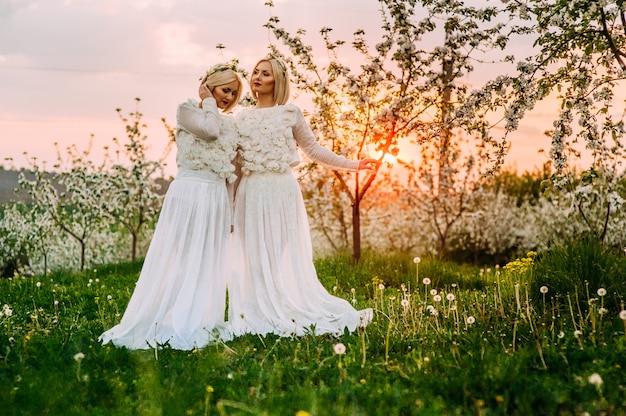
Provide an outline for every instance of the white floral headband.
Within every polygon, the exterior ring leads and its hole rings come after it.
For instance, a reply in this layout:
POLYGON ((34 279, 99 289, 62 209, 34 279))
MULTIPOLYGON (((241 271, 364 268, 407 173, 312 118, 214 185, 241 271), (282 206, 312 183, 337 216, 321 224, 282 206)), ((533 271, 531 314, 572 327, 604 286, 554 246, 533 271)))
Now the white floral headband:
POLYGON ((218 72, 222 72, 227 70, 231 70, 235 72, 240 72, 236 62, 232 62, 228 63, 223 63, 215 65, 206 71, 205 75, 198 79, 202 82, 206 82, 208 77, 218 72))
POLYGON ((278 56, 272 53, 263 58, 265 59, 263 60, 272 60, 276 61, 284 72, 287 72, 287 68, 285 62, 278 56))

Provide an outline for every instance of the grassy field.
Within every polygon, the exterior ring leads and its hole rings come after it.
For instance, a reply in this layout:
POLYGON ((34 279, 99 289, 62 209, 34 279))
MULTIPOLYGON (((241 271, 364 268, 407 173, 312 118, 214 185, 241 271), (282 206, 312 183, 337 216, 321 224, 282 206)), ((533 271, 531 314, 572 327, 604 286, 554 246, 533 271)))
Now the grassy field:
POLYGON ((549 285, 538 290, 529 280, 533 268, 521 260, 516 267, 482 269, 407 257, 368 255, 356 268, 347 255, 317 261, 318 275, 328 290, 353 302, 357 308, 374 307, 375 321, 363 331, 334 338, 329 336, 290 338, 248 336, 198 351, 179 351, 163 348, 137 352, 98 344, 97 337, 120 319, 140 270, 140 263, 112 265, 81 273, 58 273, 45 277, 3 279, 0 283, 0 411, 2 415, 458 415, 626 415, 626 313, 622 304, 610 299, 622 299, 620 294, 608 293, 601 287, 590 287, 588 298, 574 293, 553 293, 549 285))

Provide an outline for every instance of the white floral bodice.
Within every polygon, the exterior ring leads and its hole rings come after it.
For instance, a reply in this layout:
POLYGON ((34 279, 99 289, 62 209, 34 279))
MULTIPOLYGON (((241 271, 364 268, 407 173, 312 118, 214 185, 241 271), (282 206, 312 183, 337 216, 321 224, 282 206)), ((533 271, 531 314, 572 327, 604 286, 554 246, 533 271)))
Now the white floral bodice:
POLYGON ((199 108, 197 102, 191 99, 179 105, 177 113, 177 124, 176 137, 177 151, 176 160, 178 168, 195 171, 211 171, 232 183, 236 180, 234 161, 237 152, 237 146, 238 138, 233 117, 219 114, 214 100, 208 99, 203 101, 203 109, 199 108))
POLYGON ((297 144, 309 158, 319 163, 337 170, 358 170, 359 161, 353 161, 338 155, 319 144, 299 108, 292 104, 264 108, 259 108, 244 110, 235 117, 240 144, 240 157, 241 170, 244 175, 254 172, 285 172, 300 162, 297 150, 297 144))

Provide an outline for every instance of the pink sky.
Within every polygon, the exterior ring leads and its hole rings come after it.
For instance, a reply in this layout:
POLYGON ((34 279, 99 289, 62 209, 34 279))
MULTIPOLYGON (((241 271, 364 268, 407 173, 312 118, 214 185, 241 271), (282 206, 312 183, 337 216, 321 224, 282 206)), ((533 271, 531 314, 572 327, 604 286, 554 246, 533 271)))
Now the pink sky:
MULTIPOLYGON (((263 0, 231 0, 218 2, 203 0, 0 0, 0 165, 9 166, 3 159, 12 158, 16 167, 26 166, 24 152, 50 163, 56 159, 54 142, 86 148, 90 136, 94 134, 94 154, 110 142, 112 137, 125 138, 124 128, 114 109, 121 107, 125 114, 135 109, 135 97, 141 98, 139 109, 147 123, 151 157, 160 157, 166 146, 168 138, 160 120, 164 116, 170 124, 175 124, 175 111, 178 103, 196 95, 198 78, 206 68, 219 61, 237 57, 244 68, 249 68, 266 53, 268 44, 275 41, 263 26, 270 13, 263 0), (222 43, 226 48, 222 53, 214 47, 222 43)), ((372 37, 379 31, 380 17, 377 0, 275 0, 274 12, 288 30, 308 29, 307 41, 319 46, 319 28, 332 27, 334 38, 350 41, 354 31, 362 28, 372 37)), ((548 148, 549 143, 543 132, 550 127, 553 111, 549 104, 543 104, 524 121, 517 132, 511 136, 512 150, 506 162, 522 171, 541 165, 547 158, 536 153, 539 148, 548 148)), ((464 81, 474 85, 484 82, 476 72, 464 81)), ((174 152, 169 156, 167 173, 175 174, 174 152)))

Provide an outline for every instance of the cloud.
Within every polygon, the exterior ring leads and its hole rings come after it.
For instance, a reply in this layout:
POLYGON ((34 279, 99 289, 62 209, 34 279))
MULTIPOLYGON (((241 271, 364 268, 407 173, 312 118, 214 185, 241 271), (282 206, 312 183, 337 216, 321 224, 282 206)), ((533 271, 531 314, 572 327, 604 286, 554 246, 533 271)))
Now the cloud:
POLYGON ((157 30, 159 62, 166 65, 192 65, 197 64, 199 58, 206 55, 206 49, 201 45, 192 40, 196 31, 196 27, 183 23, 175 22, 171 23, 162 24, 157 30))

